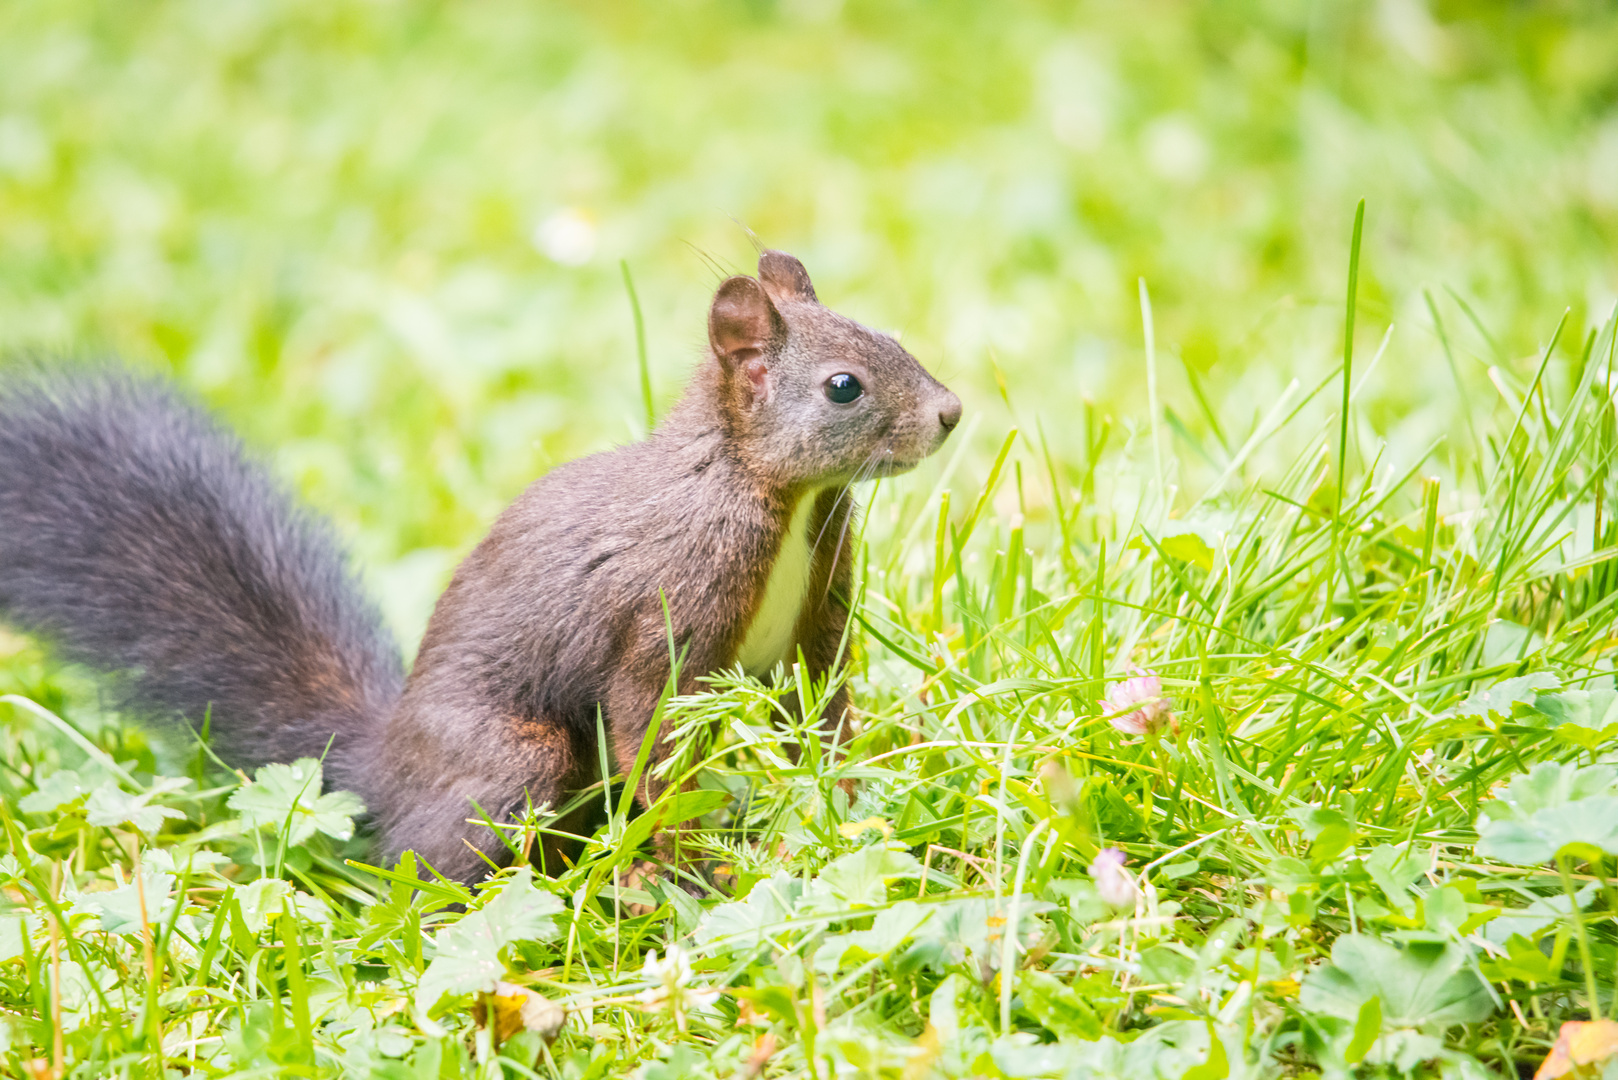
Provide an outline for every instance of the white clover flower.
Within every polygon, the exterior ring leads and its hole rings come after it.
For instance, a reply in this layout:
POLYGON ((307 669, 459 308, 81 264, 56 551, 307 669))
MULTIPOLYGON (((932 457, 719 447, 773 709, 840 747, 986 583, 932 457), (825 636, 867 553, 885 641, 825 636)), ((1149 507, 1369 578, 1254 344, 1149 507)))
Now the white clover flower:
POLYGON ((643 976, 655 985, 637 995, 640 1002, 651 1011, 670 1011, 681 1033, 687 1029, 687 1016, 690 1011, 712 1005, 720 995, 718 990, 693 989, 690 984, 693 973, 687 953, 679 945, 671 945, 664 959, 660 960, 655 949, 648 952, 643 969, 643 976))
POLYGON ((1093 880, 1100 898, 1111 907, 1121 909, 1135 907, 1138 891, 1133 875, 1124 869, 1125 855, 1120 849, 1108 848, 1101 851, 1090 865, 1088 871, 1093 880))
POLYGON ((1174 720, 1168 700, 1163 697, 1161 678, 1154 672, 1135 666, 1135 677, 1107 686, 1106 697, 1097 702, 1114 728, 1127 735, 1143 735, 1156 732, 1174 720))

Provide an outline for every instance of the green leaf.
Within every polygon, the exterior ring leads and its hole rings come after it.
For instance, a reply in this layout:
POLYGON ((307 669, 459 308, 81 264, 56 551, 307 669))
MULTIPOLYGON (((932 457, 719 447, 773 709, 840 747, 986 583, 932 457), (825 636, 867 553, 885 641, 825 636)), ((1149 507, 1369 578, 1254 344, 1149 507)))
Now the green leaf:
POLYGON ((751 1002, 754 1008, 769 1015, 775 1020, 790 1023, 795 1022, 797 1014, 795 1006, 796 997, 790 987, 776 984, 758 984, 750 987, 735 987, 732 992, 738 999, 751 1002))
POLYGON ((175 881, 172 875, 147 871, 142 874, 139 887, 133 882, 110 891, 81 894, 72 909, 73 914, 93 914, 99 918, 100 929, 113 934, 139 934, 142 927, 141 911, 143 898, 147 923, 156 926, 164 925, 173 906, 171 899, 175 881))
POLYGON ((1210 1021, 1207 1025, 1209 1052, 1205 1061, 1186 1070, 1182 1075, 1182 1080, 1224 1080, 1230 1073, 1229 1061, 1224 1045, 1213 1025, 1210 1021))
POLYGON ((690 932, 699 925, 705 912, 699 901, 678 885, 670 884, 660 890, 664 899, 671 907, 674 914, 675 933, 682 935, 690 932))
POLYGON ((629 821, 617 845, 618 851, 630 851, 638 849, 656 832, 670 822, 687 822, 727 805, 734 798, 727 792, 703 789, 676 792, 656 804, 647 812, 629 821))
POLYGON ((1193 532, 1184 532, 1160 538, 1159 545, 1164 553, 1172 557, 1197 566, 1206 571, 1210 571, 1213 565, 1214 551, 1202 537, 1193 532))
POLYGON ((1415 913, 1409 886, 1422 877, 1426 856, 1418 857, 1414 850, 1403 851, 1390 845, 1376 846, 1363 860, 1363 864, 1374 882, 1393 906, 1408 918, 1415 913))
POLYGON ((1339 810, 1330 807, 1310 806, 1294 807, 1288 811, 1288 816, 1297 823, 1306 840, 1313 842, 1326 831, 1335 828, 1353 831, 1353 822, 1339 810))
POLYGON ((1396 1028, 1482 1021, 1494 1010, 1486 987, 1466 963, 1465 946, 1454 944, 1413 943, 1404 949, 1359 933, 1341 936, 1332 948, 1332 963, 1306 976, 1300 998, 1301 1007, 1358 1022, 1366 1001, 1377 996, 1385 1023, 1396 1028))
MULTIPOLYGON (((1499 913, 1486 927, 1487 936, 1497 943, 1504 942, 1515 934, 1534 942, 1550 927, 1565 927, 1569 915, 1575 906, 1563 891, 1537 897, 1523 908, 1499 908, 1499 913)), ((1574 898, 1578 911, 1589 907, 1600 892, 1599 883, 1592 882, 1577 892, 1574 898)))
MULTIPOLYGON (((908 969, 926 965, 940 972, 972 957, 981 970, 990 970, 1000 963, 1004 943, 1002 938, 1009 901, 986 898, 964 898, 959 900, 929 905, 933 915, 913 933, 914 943, 906 953, 900 967, 908 969)), ((1045 932, 1045 924, 1037 916, 1054 909, 1054 903, 1024 900, 1019 905, 1019 944, 1026 949, 1037 943, 1045 932)))
POLYGON ((1593 690, 1570 690, 1538 696, 1532 704, 1532 711, 1542 717, 1558 738, 1594 753, 1612 742, 1618 735, 1618 691, 1597 688, 1593 690))
POLYGON ((1601 730, 1618 724, 1618 691, 1597 688, 1593 690, 1566 690, 1559 693, 1538 695, 1532 703, 1532 710, 1546 717, 1551 725, 1574 725, 1588 729, 1601 730))
POLYGON ((435 938, 436 953, 417 986, 417 1006, 425 1013, 446 993, 459 994, 488 991, 506 975, 500 951, 517 941, 550 940, 559 934, 555 916, 565 910, 559 897, 533 887, 531 870, 525 866, 499 883, 499 889, 484 905, 443 930, 435 938))
POLYGON ((22 956, 24 952, 24 941, 25 937, 31 941, 34 933, 42 924, 42 919, 27 912, 0 914, 0 963, 22 956))
POLYGON ((1561 685, 1560 678, 1549 672, 1536 672, 1521 677, 1505 680, 1485 690, 1474 693, 1455 709, 1456 715, 1474 717, 1485 720, 1493 716, 1500 719, 1510 719, 1515 704, 1534 704, 1540 690, 1558 690, 1561 685))
POLYGON ((179 810, 167 807, 150 805, 151 799, 189 785, 190 780, 160 778, 146 791, 139 794, 131 794, 122 790, 115 781, 108 780, 90 794, 86 804, 86 817, 90 824, 103 827, 129 826, 144 834, 156 833, 165 819, 183 819, 185 815, 179 810))
POLYGON ((1361 1005, 1355 1023, 1351 1040, 1344 1052, 1344 1060, 1351 1065, 1362 1060, 1373 1045, 1381 1032, 1383 1019, 1380 997, 1373 995, 1361 1005))
POLYGON ((841 857, 825 867, 820 878, 839 897, 852 905, 877 906, 887 902, 887 879, 920 876, 920 863, 908 851, 891 849, 882 845, 874 845, 841 857))
POLYGON ((279 914, 283 909, 283 904, 292 891, 291 884, 279 878, 264 877, 236 890, 237 909, 246 929, 255 934, 263 930, 269 917, 279 914))
POLYGON ((871 929, 827 937, 816 954, 817 966, 833 971, 847 960, 849 951, 853 953, 855 963, 884 956, 909 941, 915 932, 926 923, 932 913, 930 909, 907 899, 877 914, 871 929))
POLYGON ((303 758, 291 764, 266 765, 255 772, 253 783, 242 787, 232 794, 227 805, 240 814, 244 824, 253 829, 269 827, 278 832, 290 822, 286 840, 288 844, 302 844, 318 832, 340 840, 350 839, 354 832, 353 817, 364 812, 364 803, 352 792, 336 791, 322 794, 323 773, 320 763, 312 758, 303 758))
POLYGON ((495 896, 475 913, 485 917, 492 939, 501 947, 519 941, 554 939, 559 934, 555 916, 565 911, 562 901, 552 893, 534 888, 532 870, 524 865, 504 880, 495 896))
POLYGON ((670 1050, 666 1059, 649 1061, 640 1071, 641 1080, 691 1080, 692 1077, 704 1075, 702 1056, 690 1046, 679 1044, 670 1050))
POLYGON ((35 791, 23 797, 17 805, 26 813, 56 813, 64 806, 78 802, 91 792, 91 786, 74 770, 65 769, 51 774, 40 783, 35 791))
POLYGON ((1147 984, 1166 984, 1177 987, 1192 978, 1196 968, 1196 960, 1167 945, 1156 945, 1145 950, 1140 957, 1141 977, 1147 984))
POLYGON ((1473 915, 1472 909, 1459 890, 1453 886, 1447 885, 1428 892, 1423 898, 1423 917, 1427 929, 1437 934, 1452 937, 1463 936, 1473 915))
POLYGON ((709 911, 698 926, 694 934, 697 944, 705 946, 718 943, 723 950, 732 953, 759 948, 768 943, 763 929, 789 920, 794 905, 803 891, 803 882, 784 872, 778 872, 769 879, 757 882, 744 900, 718 905, 709 911))
POLYGON ((1359 836, 1357 832, 1348 827, 1333 825, 1322 830, 1311 845, 1308 851, 1310 864, 1317 868, 1323 868, 1337 859, 1355 843, 1359 836))
POLYGON ((930 996, 928 1014, 930 1023, 944 1040, 953 1040, 959 1033, 960 1020, 958 998, 967 988, 966 980, 957 974, 951 974, 942 980, 930 996))
POLYGON ((1018 975, 1018 992, 1023 1005, 1041 1024, 1062 1039, 1093 1041, 1102 1037, 1104 1029, 1094 1010, 1078 992, 1055 976, 1031 968, 1018 975))
POLYGON ((1519 934, 1514 933, 1508 939, 1505 947, 1506 957, 1495 957, 1481 961, 1481 966, 1488 978, 1500 980, 1514 980, 1527 983, 1550 983, 1557 980, 1559 974, 1553 967, 1550 957, 1538 947, 1519 934))
POLYGON ((1618 854, 1618 796, 1614 796, 1615 774, 1609 766, 1578 767, 1542 761, 1528 773, 1518 775, 1503 790, 1499 798, 1486 804, 1479 817, 1477 853, 1483 857, 1524 865, 1544 863, 1571 845, 1583 845, 1618 854))
POLYGON ((181 873, 189 866, 193 874, 198 874, 213 866, 231 864, 231 859, 222 853, 202 848, 189 849, 177 846, 164 848, 153 848, 143 853, 143 865, 149 870, 175 874, 181 873))

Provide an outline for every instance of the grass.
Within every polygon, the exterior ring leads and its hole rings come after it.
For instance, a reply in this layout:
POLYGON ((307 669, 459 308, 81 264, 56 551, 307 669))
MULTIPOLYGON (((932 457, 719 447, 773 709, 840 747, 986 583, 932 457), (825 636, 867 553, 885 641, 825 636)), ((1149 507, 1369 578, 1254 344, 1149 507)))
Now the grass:
MULTIPOLYGON (((502 875, 477 892, 372 862, 351 799, 321 790, 312 762, 230 774, 187 737, 116 714, 91 676, 0 630, 0 1072, 7 1076, 730 1077, 1522 1075, 1544 1059, 1563 1022, 1618 1014, 1618 816, 1613 456, 1614 65, 1618 18, 1603 5, 1038 5, 729 0, 675 5, 514 3, 106 4, 20 0, 0 16, 0 347, 117 351, 202 393, 348 536, 403 640, 413 640, 453 561, 525 482, 554 463, 635 435, 672 399, 697 345, 709 286, 753 258, 749 230, 804 257, 828 302, 903 339, 966 400, 968 421, 940 459, 868 493, 852 682, 861 717, 837 750, 785 729, 771 692, 733 679, 664 710, 695 792, 704 828, 680 839, 715 870, 703 897, 626 875, 657 815, 633 817, 619 787, 589 791, 610 813, 578 865, 502 875), (1121 683, 1156 675, 1172 725, 1131 736, 1121 683)), ((551 817, 538 810, 506 835, 521 852, 551 817)))
MULTIPOLYGON (((651 389, 659 410, 670 404, 702 343, 704 306, 722 272, 753 265, 752 236, 801 256, 823 297, 867 324, 893 329, 986 420, 965 472, 977 484, 1010 418, 998 398, 1002 380, 1026 412, 1037 403, 1053 455, 1076 462, 1086 455, 1085 399, 1122 434, 1148 416, 1137 282, 1148 282, 1154 311, 1162 444, 1175 443, 1179 487, 1201 492, 1222 473, 1229 429, 1250 427, 1290 383, 1324 380, 1339 358, 1348 207, 1367 197, 1360 355, 1371 358, 1388 323, 1399 324, 1382 364, 1409 377, 1370 379, 1355 414, 1406 458, 1498 403, 1489 367, 1520 369, 1564 306, 1574 310, 1564 347, 1576 349, 1612 303, 1611 252, 1618 247, 1618 131, 1612 124, 1618 15, 1605 4, 1509 5, 1387 0, 1374 5, 966 3, 947 7, 859 0, 692 0, 691 4, 282 0, 219 12, 187 0, 110 7, 95 0, 15 0, 0 20, 0 347, 111 352, 175 374, 227 415, 351 539, 403 639, 414 640, 455 559, 535 474, 644 430, 635 328, 619 261, 627 261, 642 303, 651 389), (1441 306, 1464 394, 1437 352, 1423 290, 1441 306)), ((1274 471, 1304 448, 1289 428, 1250 463, 1274 471)), ((1476 453, 1453 439, 1430 466, 1449 482, 1476 453)))
MULTIPOLYGON (((349 797, 319 793, 314 762, 221 781, 202 753, 155 752, 138 729, 100 711, 79 680, 22 646, 37 675, 33 697, 12 696, 0 746, 6 901, 0 977, 6 1070, 14 1075, 272 1074, 386 1076, 869 1076, 1276 1075, 1316 1071, 1484 1075, 1534 1067, 1564 1022, 1618 1010, 1618 780, 1603 758, 1618 716, 1612 675, 1615 529, 1606 496, 1614 437, 1611 321, 1549 391, 1554 337, 1532 379, 1500 388, 1517 405, 1509 423, 1479 430, 1487 449, 1470 483, 1453 490, 1344 441, 1349 424, 1322 426, 1282 476, 1230 483, 1172 512, 1155 470, 1137 470, 1132 507, 1096 494, 1119 455, 1102 436, 1086 459, 1056 460, 1033 433, 1010 431, 982 489, 953 494, 959 452, 932 485, 888 481, 872 494, 860 575, 862 643, 849 672, 862 713, 839 756, 790 722, 769 687, 727 676, 709 693, 665 703, 664 728, 680 746, 669 769, 700 781, 677 815, 706 814, 680 844, 716 868, 703 897, 626 875, 659 814, 635 817, 620 789, 592 791, 612 813, 576 866, 502 872, 475 891, 367 862, 349 797), (1115 685, 1138 670, 1159 675, 1173 723, 1132 737, 1110 723, 1136 706, 1115 685), (1122 852, 1128 877, 1108 876, 1102 849, 1122 852)), ((520 852, 552 818, 541 807, 506 834, 520 852)), ((783 678, 811 706, 827 689, 783 678)), ((1286 417, 1250 437, 1277 438, 1286 417)))

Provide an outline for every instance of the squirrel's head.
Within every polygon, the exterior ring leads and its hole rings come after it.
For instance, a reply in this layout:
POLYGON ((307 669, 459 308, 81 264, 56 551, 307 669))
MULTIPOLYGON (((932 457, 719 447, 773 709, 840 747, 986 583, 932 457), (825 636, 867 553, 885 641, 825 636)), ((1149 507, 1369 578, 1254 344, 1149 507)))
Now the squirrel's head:
POLYGON ((720 284, 709 313, 709 339, 720 372, 719 403, 730 436, 739 443, 749 464, 781 486, 847 483, 907 471, 940 447, 960 420, 962 408, 957 396, 931 376, 893 337, 867 328, 820 305, 805 267, 794 256, 767 250, 759 258, 758 277, 734 276, 720 284))

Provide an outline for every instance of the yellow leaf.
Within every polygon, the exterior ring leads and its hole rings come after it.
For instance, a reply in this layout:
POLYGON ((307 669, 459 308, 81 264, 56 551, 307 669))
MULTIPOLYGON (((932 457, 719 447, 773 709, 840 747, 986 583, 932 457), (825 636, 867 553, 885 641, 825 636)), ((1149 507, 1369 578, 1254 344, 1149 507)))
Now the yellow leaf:
POLYGON ((838 826, 838 831, 843 837, 853 839, 868 829, 876 829, 882 832, 885 838, 891 836, 893 832, 892 826, 882 817, 869 817, 859 822, 844 822, 838 826))
POLYGON ((1570 1021, 1563 1024, 1551 1051, 1535 1074, 1535 1080, 1554 1080, 1559 1077, 1568 1076, 1580 1078, 1597 1076, 1603 1070, 1599 1067, 1618 1052, 1618 1022, 1603 1019, 1589 1022, 1570 1021))
POLYGON ((481 1025, 493 1029, 497 1041, 502 1042, 524 1029, 535 1032, 547 1041, 555 1040, 565 1020, 565 1014, 561 1007, 549 999, 527 988, 504 982, 496 982, 494 992, 483 995, 474 1007, 474 1016, 481 1025))

